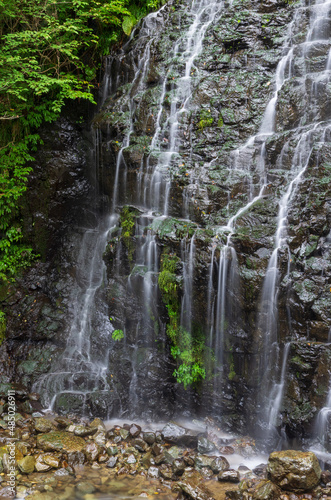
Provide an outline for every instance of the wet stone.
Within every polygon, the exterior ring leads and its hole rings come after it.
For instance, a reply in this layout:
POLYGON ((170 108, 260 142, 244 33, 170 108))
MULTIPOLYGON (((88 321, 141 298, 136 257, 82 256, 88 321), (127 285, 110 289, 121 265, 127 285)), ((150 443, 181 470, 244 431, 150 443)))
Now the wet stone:
POLYGON ((42 434, 37 437, 37 442, 38 446, 46 451, 64 451, 68 452, 81 451, 85 448, 86 445, 85 440, 78 436, 75 436, 67 432, 63 431, 57 431, 45 434, 42 434))
POLYGON ((160 477, 159 476, 159 469, 156 467, 151 466, 150 468, 149 466, 148 472, 148 476, 154 478, 160 477))
POLYGON ((170 480, 174 479, 175 476, 173 470, 171 466, 167 464, 162 464, 159 468, 159 472, 162 478, 163 477, 165 479, 170 480))
POLYGON ((181 476, 184 473, 186 466, 185 462, 181 459, 175 459, 172 464, 172 469, 175 475, 181 476))
POLYGON ((205 453, 209 453, 215 450, 216 449, 215 444, 203 436, 199 436, 198 439, 197 449, 199 453, 203 454, 205 453))
POLYGON ((144 432, 143 434, 143 438, 146 443, 150 445, 153 445, 155 442, 156 437, 154 432, 144 432))
POLYGON ((72 453, 68 453, 68 463, 70 466, 83 465, 86 460, 85 454, 82 452, 70 452, 72 453))
POLYGON ((240 480, 239 475, 237 471, 232 469, 228 469, 230 470, 226 470, 219 473, 218 478, 217 476, 218 481, 224 482, 239 483, 240 480))
POLYGON ((35 461, 34 457, 30 456, 27 456, 18 461, 17 464, 21 472, 25 474, 29 474, 33 472, 35 467, 35 461))
POLYGON ((99 428, 99 427, 105 430, 105 426, 103 422, 100 418, 96 418, 88 425, 92 428, 99 428))
POLYGON ((130 434, 132 438, 138 437, 141 431, 141 427, 138 425, 134 424, 130 426, 129 431, 130 434))
POLYGON ((96 489, 91 483, 85 482, 81 482, 77 484, 77 490, 84 495, 93 493, 97 490, 96 489))
POLYGON ((211 462, 210 467, 212 471, 216 474, 222 471, 228 470, 230 466, 228 461, 224 457, 220 456, 221 457, 217 457, 211 462))
POLYGON ((274 452, 269 456, 268 467, 267 469, 270 479, 284 490, 297 492, 310 490, 311 489, 318 485, 321 477, 321 470, 319 463, 315 454, 311 452, 303 452, 291 450, 286 451, 274 452))
POLYGON ((134 455, 132 454, 128 456, 126 460, 126 463, 131 464, 133 464, 137 462, 137 461, 134 455))
POLYGON ((121 428, 120 431, 120 435, 121 439, 126 440, 129 436, 129 431, 123 428, 121 428))
POLYGON ((87 427, 81 425, 77 425, 74 429, 74 434, 78 436, 84 437, 88 436, 93 435, 97 432, 97 428, 93 428, 87 427))
POLYGON ((117 446, 110 446, 106 448, 106 450, 109 456, 114 456, 118 454, 119 452, 119 450, 117 446))
POLYGON ((116 466, 117 462, 117 457, 113 457, 115 456, 111 457, 108 461, 107 464, 106 464, 108 468, 114 468, 116 466))
POLYGON ((134 446, 141 452, 143 452, 147 451, 148 447, 147 443, 142 439, 140 438, 136 438, 133 442, 134 446))
POLYGON ((42 433, 46 433, 51 431, 55 429, 55 427, 53 423, 49 420, 45 418, 41 417, 42 418, 37 418, 34 420, 34 424, 36 431, 42 433))

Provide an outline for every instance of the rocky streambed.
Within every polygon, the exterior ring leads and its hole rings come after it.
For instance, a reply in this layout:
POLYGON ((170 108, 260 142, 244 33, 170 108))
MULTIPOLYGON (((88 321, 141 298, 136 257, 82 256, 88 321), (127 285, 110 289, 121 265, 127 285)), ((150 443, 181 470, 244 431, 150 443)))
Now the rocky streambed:
POLYGON ((8 403, 5 397, 0 398, 0 499, 13 497, 9 474, 11 466, 10 444, 15 443, 16 497, 31 500, 67 500, 76 498, 88 500, 99 498, 144 498, 209 500, 234 499, 278 499, 289 500, 331 498, 331 472, 327 470, 322 472, 316 456, 311 452, 288 451, 271 453, 269 459, 259 463, 261 456, 251 438, 226 435, 209 419, 186 427, 173 421, 164 424, 142 427, 136 423, 103 422, 99 417, 92 420, 74 415, 61 416, 53 412, 43 411, 39 402, 39 396, 18 391, 14 433, 9 422, 8 403))

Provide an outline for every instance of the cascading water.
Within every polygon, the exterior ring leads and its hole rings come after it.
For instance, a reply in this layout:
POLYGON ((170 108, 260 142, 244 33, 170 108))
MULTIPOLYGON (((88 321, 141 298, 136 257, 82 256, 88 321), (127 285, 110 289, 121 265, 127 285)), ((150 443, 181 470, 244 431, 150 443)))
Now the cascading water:
MULTIPOLYGON (((262 414, 268 430, 272 431, 276 426, 284 392, 284 379, 289 352, 289 343, 285 344, 280 357, 279 343, 284 341, 284 335, 279 330, 279 302, 280 280, 282 275, 284 282, 289 282, 292 257, 287 240, 288 236, 287 229, 289 212, 297 190, 304 177, 314 150, 324 144, 326 133, 330 126, 329 122, 319 121, 319 109, 315 103, 316 112, 304 114, 301 119, 298 128, 292 131, 297 143, 293 154, 289 176, 290 181, 279 203, 279 208, 274 248, 269 261, 263 285, 258 323, 258 327, 263 337, 263 354, 260 368, 264 378, 262 396, 262 414), (280 265, 280 259, 284 263, 285 258, 287 262, 285 269, 285 278, 280 265)), ((321 43, 327 37, 325 33, 325 17, 330 11, 330 6, 328 2, 317 2, 315 6, 311 7, 312 11, 309 30, 305 42, 292 46, 287 55, 280 63, 277 71, 275 96, 269 104, 267 109, 269 116, 266 120, 271 133, 276 131, 275 123, 277 119, 277 98, 283 86, 296 71, 296 56, 301 53, 304 60, 305 71, 302 76, 302 85, 307 85, 308 78, 311 84, 311 92, 314 100, 319 101, 315 91, 319 82, 325 78, 329 65, 328 56, 324 72, 309 73, 309 66, 306 61, 313 46, 321 43)), ((283 149, 287 148, 288 142, 285 142, 283 149)), ((280 161, 283 161, 281 152, 280 161)))
MULTIPOLYGON (((221 147, 231 126, 231 117, 226 119, 225 103, 212 105, 214 90, 203 93, 211 62, 200 57, 205 37, 217 37, 216 23, 224 8, 222 3, 210 3, 202 0, 176 10, 167 5, 143 21, 119 54, 108 60, 104 89, 100 98, 104 116, 95 120, 96 128, 100 123, 99 179, 102 172, 102 190, 111 197, 106 210, 112 214, 96 224, 83 236, 77 274, 81 297, 72 298, 74 312, 64 359, 57 362, 34 389, 49 394, 49 402, 54 409, 79 408, 91 414, 105 398, 103 415, 139 417, 173 416, 177 410, 168 401, 175 401, 179 412, 193 404, 192 391, 181 391, 172 376, 176 364, 169 354, 169 341, 166 335, 170 314, 177 314, 179 330, 195 339, 206 337, 206 365, 209 369, 208 411, 219 417, 223 410, 223 401, 232 398, 227 412, 233 414, 239 375, 250 369, 244 349, 254 337, 265 344, 255 348, 261 353, 260 372, 263 368, 272 381, 263 385, 263 418, 266 427, 271 428, 277 425, 286 383, 290 346, 287 342, 290 336, 279 329, 279 289, 292 279, 288 216, 317 145, 327 139, 327 115, 313 121, 311 109, 317 105, 323 81, 329 78, 329 46, 325 62, 326 74, 307 74, 313 63, 308 57, 318 30, 318 13, 306 43, 297 34, 302 6, 297 8, 281 53, 278 44, 275 59, 275 87, 262 119, 258 118, 244 130, 245 143, 240 147, 241 136, 221 153, 221 147), (282 148, 271 150, 282 132, 278 124, 280 110, 286 105, 286 89, 296 76, 298 56, 303 59, 298 87, 311 89, 306 113, 298 115, 296 127, 285 134, 282 148), (271 251, 271 232, 261 245, 253 240, 257 252, 243 263, 240 245, 244 245, 245 230, 250 229, 263 211, 258 208, 269 200, 276 205, 279 201, 279 212, 271 251), (253 314, 246 318, 244 284, 254 273, 250 267, 265 259, 259 270, 260 284, 254 286, 255 304, 264 272, 265 277, 256 335, 253 314), (165 256, 173 258, 178 309, 175 313, 164 300, 159 282, 165 256), (204 134, 212 122, 221 137, 204 153, 197 142, 203 143, 204 134), (213 172, 218 177, 219 214, 208 217, 212 204, 210 187, 213 172), (160 55, 163 24, 172 15, 176 23, 167 41, 167 50, 160 55), (270 368, 271 351, 275 353, 276 365, 272 378, 270 368), (225 119, 216 120, 215 109, 223 113, 225 119), (118 341, 112 339, 113 329, 119 330, 118 341), (197 99, 198 81, 203 98, 197 99), (209 403, 214 396, 218 397, 218 404, 209 403), (271 154, 277 157, 272 166, 270 158, 271 154), (107 267, 106 278, 103 257, 107 267), (266 399, 267 385, 270 397, 266 399)), ((218 59, 227 60, 230 51, 237 51, 238 62, 242 46, 232 39, 225 42, 218 59)), ((225 71, 210 78, 220 97, 225 71)), ((255 72, 254 60, 245 54, 247 70, 255 72)), ((262 78, 264 90, 270 86, 270 66, 268 76, 262 78)), ((249 91, 241 100, 250 108, 249 91)))

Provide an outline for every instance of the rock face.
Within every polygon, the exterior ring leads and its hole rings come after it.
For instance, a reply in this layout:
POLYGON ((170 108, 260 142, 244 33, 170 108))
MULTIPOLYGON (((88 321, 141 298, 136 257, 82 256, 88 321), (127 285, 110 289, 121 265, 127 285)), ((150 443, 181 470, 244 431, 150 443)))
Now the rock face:
POLYGON ((272 481, 284 490, 297 492, 308 491, 312 489, 318 485, 321 477, 321 469, 315 454, 311 452, 303 452, 288 450, 289 451, 272 452, 269 458, 267 471, 269 476, 272 481))
MULTIPOLYGON (((45 134, 54 153, 47 148, 41 151, 31 183, 32 197, 27 199, 26 229, 44 258, 4 300, 8 318, 6 340, 0 348, 0 359, 12 361, 0 364, 4 382, 19 377, 23 383, 40 391, 48 404, 54 394, 44 382, 47 371, 52 389, 59 392, 55 408, 62 413, 83 411, 104 417, 125 415, 167 419, 192 412, 215 415, 223 425, 236 429, 256 429, 260 436, 274 410, 268 396, 281 387, 274 400, 282 400, 271 426, 284 426, 289 438, 302 437, 312 432, 312 422, 327 400, 331 347, 328 342, 331 305, 329 286, 331 277, 330 195, 331 173, 330 129, 318 127, 330 119, 328 76, 324 73, 330 49, 326 41, 304 46, 312 8, 281 1, 235 0, 212 14, 187 76, 187 43, 194 16, 190 2, 169 1, 160 11, 141 22, 128 42, 107 64, 108 96, 93 122, 96 143, 91 147, 79 128, 64 120, 45 134), (76 298, 87 291, 86 276, 81 271, 92 259, 93 252, 80 256, 82 246, 92 247, 102 233, 106 236, 97 253, 99 272, 105 264, 107 277, 100 276, 88 317, 89 333, 76 356, 63 367, 56 363, 65 350, 78 345, 73 333, 81 311, 76 298), (263 112, 274 94, 276 68, 286 53, 291 54, 284 62, 284 82, 277 95, 274 133, 258 134, 264 126, 263 112), (272 299, 263 295, 269 267, 279 233, 283 239, 276 254, 277 282, 272 299), (193 359, 198 364, 204 362, 205 378, 193 377, 193 360, 180 371, 180 359, 193 359), (267 346, 274 346, 275 374, 266 369, 267 346), (279 206, 287 202, 284 226, 279 232, 279 206), (99 225, 99 219, 111 212, 113 216, 108 226, 99 225), (195 387, 184 389, 180 383, 192 377, 195 387), (286 193, 300 171, 301 175, 286 200, 286 193), (176 336, 183 340, 177 351, 171 343, 176 336), (270 333, 264 317, 276 320, 270 333), (185 90, 190 76, 190 95, 186 97, 185 90), (164 268, 170 258, 172 270, 164 268), (59 375, 70 372, 66 380, 59 375)), ((176 444, 191 437, 171 428, 163 437, 176 444)), ((208 449, 208 441, 200 440, 202 453, 208 449)), ((97 443, 103 447, 105 435, 99 435, 97 443)))

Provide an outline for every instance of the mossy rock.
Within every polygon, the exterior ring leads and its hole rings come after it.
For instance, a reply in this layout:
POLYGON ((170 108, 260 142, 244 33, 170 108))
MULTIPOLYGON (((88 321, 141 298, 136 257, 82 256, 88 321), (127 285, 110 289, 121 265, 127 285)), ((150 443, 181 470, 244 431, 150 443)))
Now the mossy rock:
POLYGON ((46 451, 63 451, 70 452, 83 451, 85 447, 86 443, 84 439, 80 437, 64 431, 57 431, 39 435, 37 438, 37 443, 40 448, 46 451))

